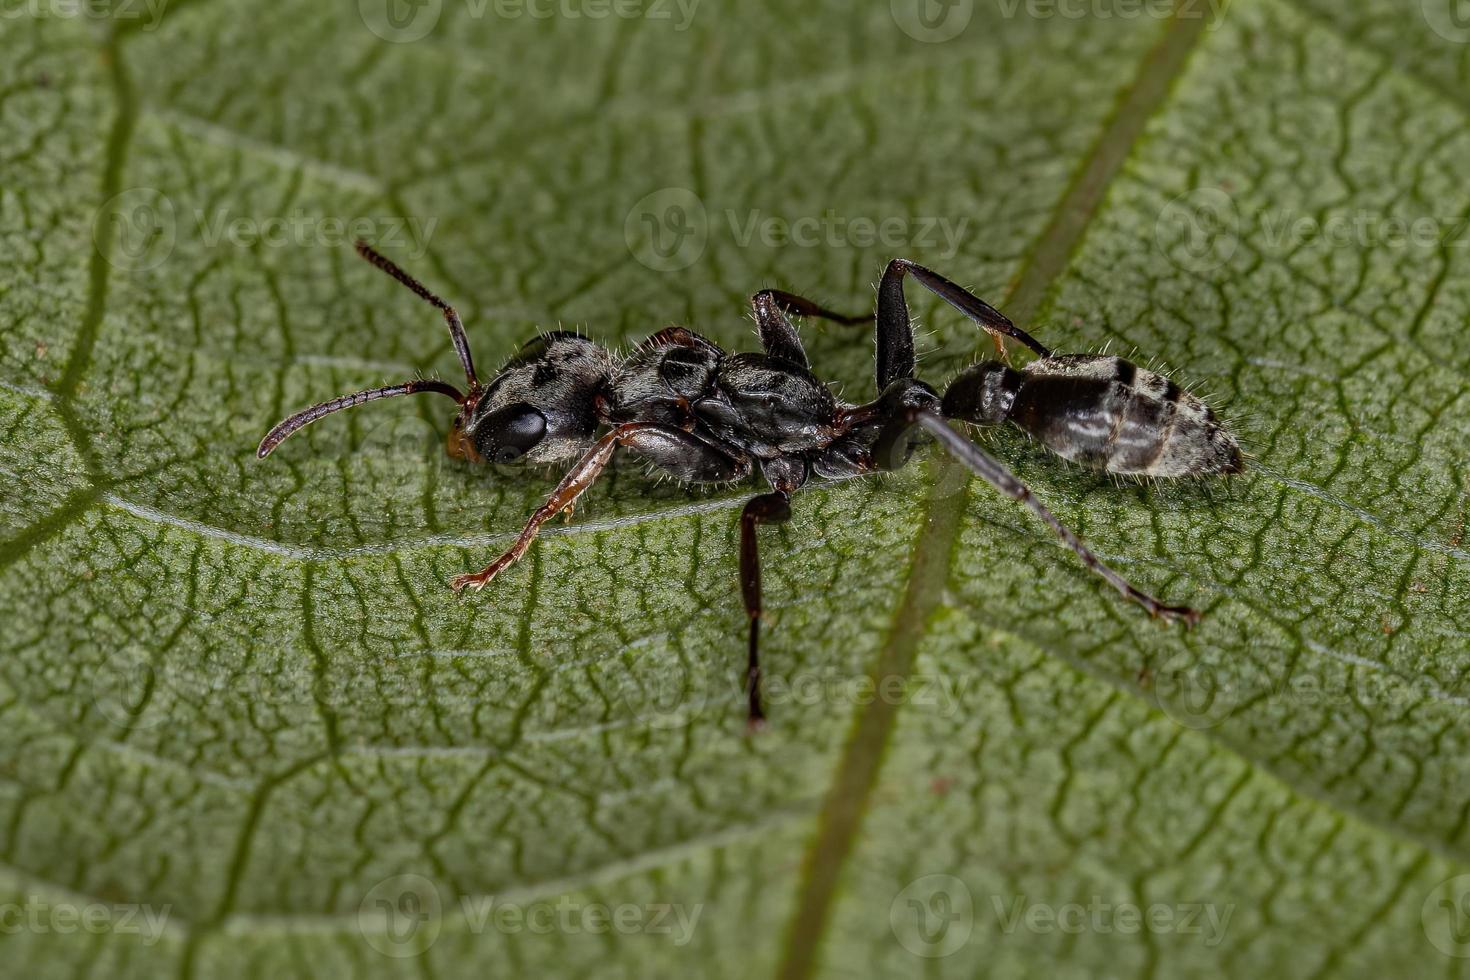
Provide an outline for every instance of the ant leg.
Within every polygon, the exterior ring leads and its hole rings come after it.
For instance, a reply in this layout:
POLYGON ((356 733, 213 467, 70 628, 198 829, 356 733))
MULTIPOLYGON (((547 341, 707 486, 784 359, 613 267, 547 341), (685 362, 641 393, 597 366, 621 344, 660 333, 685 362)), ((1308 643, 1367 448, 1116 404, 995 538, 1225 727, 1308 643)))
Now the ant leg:
MULTIPOLYGON (((1025 505, 1044 521, 1081 560, 1088 568, 1111 584, 1126 599, 1144 607, 1151 616, 1180 621, 1190 626, 1198 624, 1202 613, 1188 607, 1166 605, 1135 587, 1120 574, 1105 564, 1084 545, 1079 538, 1034 497, 1029 488, 992 457, 952 428, 943 417, 931 411, 910 409, 894 423, 903 428, 917 424, 938 440, 946 450, 1002 493, 1025 505)), ((883 438, 894 438, 890 433, 883 438)))
POLYGON ((874 318, 873 314, 847 315, 825 308, 813 301, 795 294, 775 289, 765 289, 751 297, 753 306, 763 298, 767 298, 786 314, 804 317, 816 317, 843 325, 859 325, 871 322, 874 318))
POLYGON ((714 484, 734 482, 750 476, 751 460, 739 450, 703 435, 672 427, 658 426, 639 431, 627 444, 628 448, 644 459, 683 482, 699 484, 714 484))
MULTIPOLYGON (((886 269, 879 288, 878 313, 879 333, 909 330, 909 314, 903 291, 902 281, 905 274, 910 274, 928 289, 988 332, 995 341, 998 353, 1005 359, 1004 338, 1012 338, 1024 344, 1041 357, 1050 357, 1050 350, 1013 324, 1008 318, 973 294, 937 273, 905 259, 893 259, 886 269)), ((912 372, 912 341, 909 337, 909 372, 912 372)), ((882 376, 881 345, 880 340, 880 389, 886 386, 882 376)))
POLYGON ((810 367, 794 326, 790 322, 787 316, 816 317, 845 325, 855 325, 871 322, 874 315, 850 316, 835 312, 801 296, 779 290, 765 289, 751 297, 751 303, 754 310, 763 347, 769 355, 781 358, 804 367, 810 367))
POLYGON ((639 351, 672 346, 684 347, 718 356, 724 354, 718 347, 688 328, 680 326, 668 326, 643 339, 634 350, 639 351))
MULTIPOLYGON (((894 260, 888 267, 880 284, 876 315, 848 316, 828 310, 800 296, 775 290, 765 290, 753 297, 752 302, 756 306, 758 322, 762 322, 762 341, 766 342, 766 327, 762 321, 760 305, 763 298, 779 312, 792 313, 803 316, 816 316, 846 325, 855 325, 876 321, 876 373, 877 389, 880 394, 896 379, 914 376, 915 358, 912 327, 902 288, 903 271, 913 265, 905 260, 894 260)), ((795 330, 785 323, 791 337, 795 338, 795 330)), ((775 354, 768 343, 768 352, 775 354)))
POLYGON ((795 327, 788 318, 775 292, 769 289, 754 295, 751 300, 762 346, 769 356, 781 359, 804 368, 809 368, 810 364, 795 327))
POLYGON ((734 457, 719 447, 690 433, 648 422, 631 422, 619 425, 598 440, 557 485, 544 504, 534 512, 511 547, 493 562, 477 573, 460 575, 452 580, 451 587, 457 592, 482 589, 501 571, 521 558, 526 552, 544 524, 559 513, 569 511, 579 496, 595 482, 619 447, 628 447, 687 480, 694 482, 725 482, 743 477, 749 473, 748 459, 734 457))
POLYGON ((451 587, 457 594, 466 589, 477 591, 485 586, 502 570, 521 558, 537 535, 542 525, 559 513, 572 507, 578 497, 595 482, 606 466, 618 446, 632 433, 643 427, 643 423, 628 423, 617 427, 605 435, 580 459, 555 488, 545 503, 534 512, 511 547, 478 573, 457 575, 451 582, 451 587))
POLYGON ((748 698, 748 728, 755 730, 763 726, 765 717, 761 699, 761 676, 759 664, 759 634, 762 611, 761 574, 757 533, 759 525, 769 523, 784 523, 790 519, 789 493, 780 490, 754 497, 746 504, 741 517, 740 565, 742 594, 749 623, 748 656, 746 687, 748 698))

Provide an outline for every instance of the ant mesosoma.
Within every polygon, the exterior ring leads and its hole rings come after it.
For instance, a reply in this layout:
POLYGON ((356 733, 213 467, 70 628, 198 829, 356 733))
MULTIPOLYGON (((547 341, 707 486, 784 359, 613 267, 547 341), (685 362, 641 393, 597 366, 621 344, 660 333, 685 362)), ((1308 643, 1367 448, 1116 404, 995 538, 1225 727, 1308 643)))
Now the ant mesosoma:
POLYGON ((448 455, 475 462, 575 463, 504 554, 482 570, 453 579, 455 592, 480 589, 524 554, 546 520, 568 510, 601 473, 618 448, 627 448, 683 482, 726 485, 758 471, 771 488, 747 501, 740 519, 740 580, 749 625, 747 681, 749 721, 756 726, 763 720, 758 651, 762 603, 757 527, 790 519, 789 497, 814 475, 830 479, 898 468, 908 460, 908 430, 917 426, 993 487, 1033 510, 1092 571, 1154 616, 1195 624, 1201 615, 1189 607, 1163 605, 1100 560, 1001 464, 950 426, 949 421, 1017 425, 1058 455, 1111 473, 1166 478, 1241 473, 1243 460, 1236 439, 1205 404, 1171 380, 1116 356, 1054 354, 981 299, 936 273, 901 258, 890 262, 879 282, 876 316, 843 316, 796 295, 767 289, 751 298, 763 352, 729 354, 689 329, 671 326, 649 337, 620 361, 589 338, 563 331, 541 334, 524 345, 487 384, 477 378, 462 322, 452 307, 367 244, 357 243, 359 254, 442 312, 467 379, 467 392, 440 380, 418 379, 340 397, 295 414, 272 429, 257 449, 262 459, 299 428, 327 415, 377 399, 422 392, 446 394, 460 406, 448 435, 448 455), (912 323, 902 286, 908 274, 991 334, 1002 357, 1007 337, 1029 347, 1038 357, 1018 371, 1002 361, 985 360, 960 373, 941 395, 916 377, 912 323), (842 404, 814 374, 789 315, 812 316, 850 325, 876 321, 876 400, 860 405, 842 404))

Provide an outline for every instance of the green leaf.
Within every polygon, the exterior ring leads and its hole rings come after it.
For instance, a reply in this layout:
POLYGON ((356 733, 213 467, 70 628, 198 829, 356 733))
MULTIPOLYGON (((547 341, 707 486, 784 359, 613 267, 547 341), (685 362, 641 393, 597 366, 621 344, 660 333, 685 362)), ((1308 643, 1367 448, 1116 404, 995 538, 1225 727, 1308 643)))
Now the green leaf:
MULTIPOLYGON (((27 5, 0 19, 0 475, 0 829, 0 923, 16 975, 198 976, 523 975, 1461 975, 1470 961, 1470 727, 1466 727, 1466 509, 1470 30, 1437 0, 1243 0, 1221 5, 986 3, 845 5, 402 3, 396 28, 381 3, 27 5), (461 308, 485 371, 534 331, 563 322, 617 345, 678 321, 730 347, 753 345, 745 299, 772 284, 859 309, 887 258, 903 253, 976 288, 1053 347, 1134 350, 1206 389, 1236 422, 1253 468, 1229 485, 1124 486, 1065 465, 1009 432, 980 437, 1106 558, 1151 591, 1208 612, 1188 634, 1121 604, 1032 518, 929 452, 897 476, 803 490, 790 525, 764 532, 772 729, 744 735, 734 523, 750 487, 691 492, 620 465, 490 591, 456 602, 445 581, 497 554, 554 482, 555 473, 475 469, 444 458, 445 407, 428 398, 377 404, 318 423, 260 463, 253 448, 272 422, 312 400, 424 371, 454 378, 455 359, 436 315, 351 255, 360 230, 461 308)), ((937 382, 988 350, 973 326, 923 299, 923 373, 937 382)), ((871 340, 815 324, 804 335, 814 362, 855 400, 871 386, 871 340)))

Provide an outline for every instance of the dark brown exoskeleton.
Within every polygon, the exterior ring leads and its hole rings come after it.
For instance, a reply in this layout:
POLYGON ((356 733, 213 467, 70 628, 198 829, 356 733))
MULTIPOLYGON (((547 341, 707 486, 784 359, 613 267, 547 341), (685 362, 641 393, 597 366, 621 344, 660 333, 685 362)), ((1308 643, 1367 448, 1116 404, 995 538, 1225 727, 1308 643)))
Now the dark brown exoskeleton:
POLYGON ((1163 605, 1104 564, 1000 463, 950 426, 949 422, 1014 423, 1063 457, 1114 473, 1158 477, 1207 476, 1241 472, 1241 452, 1232 434, 1201 401, 1166 378, 1109 355, 1055 355, 978 297, 931 271, 901 258, 890 262, 879 285, 876 316, 843 316, 789 293, 766 289, 751 298, 763 352, 730 354, 687 328, 672 326, 651 336, 620 361, 592 340, 560 331, 534 337, 485 384, 478 380, 460 319, 450 306, 381 255, 360 242, 359 253, 444 313, 469 389, 426 378, 353 394, 306 409, 274 427, 257 450, 262 459, 294 431, 328 414, 379 398, 422 392, 446 394, 460 405, 447 438, 450 456, 476 462, 574 462, 507 551, 481 571, 453 579, 454 590, 478 590, 524 554, 546 520, 570 509, 622 447, 682 481, 724 485, 759 473, 771 489, 747 502, 740 520, 741 587, 749 621, 747 681, 749 721, 755 726, 764 719, 760 695, 759 630, 762 607, 757 527, 790 519, 789 496, 813 477, 838 478, 900 467, 908 458, 907 432, 916 425, 996 489, 1031 508, 1093 571, 1154 616, 1195 624, 1201 615, 1188 607, 1163 605), (913 334, 902 282, 908 274, 991 334, 1002 355, 1006 338, 1021 342, 1039 357, 1018 371, 1001 361, 983 361, 960 374, 941 395, 915 376, 913 334), (818 317, 849 325, 876 321, 876 399, 860 406, 839 402, 812 371, 789 314, 818 317))

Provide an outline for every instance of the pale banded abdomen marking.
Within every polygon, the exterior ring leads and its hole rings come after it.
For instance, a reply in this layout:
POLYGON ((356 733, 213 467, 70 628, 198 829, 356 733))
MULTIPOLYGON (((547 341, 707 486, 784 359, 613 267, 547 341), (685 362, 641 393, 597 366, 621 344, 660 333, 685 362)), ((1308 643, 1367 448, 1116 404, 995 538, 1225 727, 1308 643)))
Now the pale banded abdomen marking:
POLYGON ((1062 457, 1117 474, 1168 478, 1238 472, 1242 466, 1236 441, 1203 402, 1162 375, 1143 369, 1121 358, 1105 355, 1057 355, 1032 362, 1024 369, 1008 418, 1062 457))

